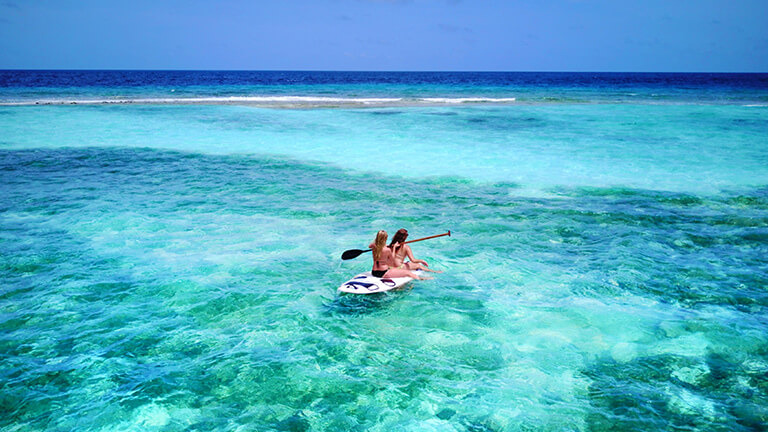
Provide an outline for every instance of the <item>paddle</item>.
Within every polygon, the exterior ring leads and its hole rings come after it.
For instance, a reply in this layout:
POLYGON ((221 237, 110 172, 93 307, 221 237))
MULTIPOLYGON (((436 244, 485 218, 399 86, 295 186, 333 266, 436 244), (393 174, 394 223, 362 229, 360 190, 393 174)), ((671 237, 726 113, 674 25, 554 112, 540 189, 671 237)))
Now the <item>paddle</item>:
MULTIPOLYGON (((355 249, 351 249, 353 250, 348 250, 343 253, 341 257, 342 260, 347 260, 352 259, 357 257, 363 253, 371 251, 371 249, 363 250, 355 249)), ((416 242, 430 239, 445 236, 450 236, 452 232, 448 231, 447 233, 440 234, 404 242, 404 244, 412 243, 416 242)))

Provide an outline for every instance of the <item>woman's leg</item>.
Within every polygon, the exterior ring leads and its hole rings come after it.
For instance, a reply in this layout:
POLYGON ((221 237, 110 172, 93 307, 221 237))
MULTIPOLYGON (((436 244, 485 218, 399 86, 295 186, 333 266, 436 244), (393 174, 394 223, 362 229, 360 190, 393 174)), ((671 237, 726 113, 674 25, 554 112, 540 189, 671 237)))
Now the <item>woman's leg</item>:
POLYGON ((390 268, 383 277, 395 278, 398 277, 410 277, 414 279, 430 279, 428 278, 421 277, 410 271, 405 269, 390 268))
POLYGON ((409 261, 410 262, 408 262, 404 264, 404 268, 412 271, 415 270, 421 270, 429 272, 442 273, 442 271, 439 271, 433 270, 429 268, 428 267, 418 263, 414 263, 409 261))

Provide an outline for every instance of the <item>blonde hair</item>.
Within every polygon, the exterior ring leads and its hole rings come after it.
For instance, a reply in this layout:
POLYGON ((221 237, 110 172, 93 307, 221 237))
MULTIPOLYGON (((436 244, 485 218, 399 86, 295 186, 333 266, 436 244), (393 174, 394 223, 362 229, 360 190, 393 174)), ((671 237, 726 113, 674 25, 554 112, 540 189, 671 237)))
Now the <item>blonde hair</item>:
POLYGON ((374 261, 378 261, 381 256, 381 252, 386 245, 387 235, 386 231, 381 230, 377 233, 372 250, 374 261))

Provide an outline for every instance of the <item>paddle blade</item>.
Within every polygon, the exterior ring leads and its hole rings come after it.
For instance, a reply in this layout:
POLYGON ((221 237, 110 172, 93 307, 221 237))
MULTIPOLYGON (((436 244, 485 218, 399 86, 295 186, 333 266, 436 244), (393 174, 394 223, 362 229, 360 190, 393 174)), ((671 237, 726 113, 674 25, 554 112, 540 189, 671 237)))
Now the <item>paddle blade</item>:
POLYGON ((347 260, 352 259, 357 257, 363 253, 371 251, 370 249, 366 250, 352 249, 353 250, 348 250, 343 253, 341 258, 343 259, 341 260, 347 260))

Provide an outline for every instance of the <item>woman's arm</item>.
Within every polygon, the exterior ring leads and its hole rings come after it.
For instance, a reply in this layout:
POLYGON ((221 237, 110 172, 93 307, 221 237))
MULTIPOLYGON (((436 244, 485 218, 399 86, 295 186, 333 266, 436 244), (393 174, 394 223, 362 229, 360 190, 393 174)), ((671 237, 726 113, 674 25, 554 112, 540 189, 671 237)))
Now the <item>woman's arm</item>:
POLYGON ((405 251, 406 255, 411 262, 418 263, 422 264, 428 267, 427 261, 416 259, 415 258, 410 247, 411 246, 405 245, 405 251))

